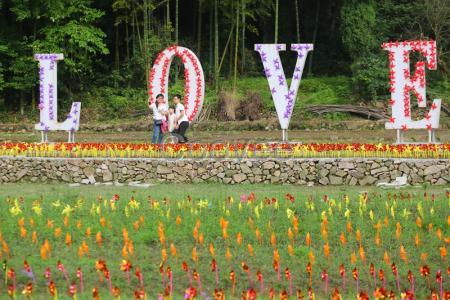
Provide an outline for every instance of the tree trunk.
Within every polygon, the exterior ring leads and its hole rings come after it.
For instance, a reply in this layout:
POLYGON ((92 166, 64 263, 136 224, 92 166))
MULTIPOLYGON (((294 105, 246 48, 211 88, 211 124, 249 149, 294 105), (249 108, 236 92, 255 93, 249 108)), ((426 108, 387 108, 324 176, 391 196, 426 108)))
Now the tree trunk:
POLYGON ((36 98, 35 87, 33 86, 31 90, 31 96, 32 94, 31 102, 32 100, 31 105, 31 111, 34 113, 36 110, 36 98))
POLYGON ((23 116, 24 114, 24 92, 22 91, 20 91, 20 101, 19 99, 20 115, 23 116))
MULTIPOLYGON (((230 44, 231 42, 230 48, 228 61, 228 65, 229 69, 228 70, 228 74, 227 78, 229 79, 232 78, 233 74, 233 61, 234 43, 234 39, 231 39, 230 44)), ((236 24, 235 21, 235 17, 234 2, 231 2, 231 7, 232 17, 231 21, 232 25, 232 28, 234 28, 236 24)), ((231 35, 233 38, 234 34, 234 30, 232 29, 231 29, 231 35)))
POLYGON ((216 2, 219 0, 214 0, 214 22, 215 30, 214 37, 215 35, 214 42, 214 69, 215 77, 214 75, 215 90, 218 91, 219 85, 219 36, 218 27, 219 29, 218 22, 218 6, 217 8, 218 3, 216 2))
POLYGON ((275 5, 275 21, 274 38, 274 43, 277 44, 278 42, 278 24, 279 4, 279 0, 276 0, 275 5))
POLYGON ((197 28, 197 54, 200 59, 201 55, 201 48, 202 30, 202 0, 198 0, 198 10, 197 21, 198 19, 197 28))
POLYGON ((299 11, 298 0, 295 0, 295 6, 296 22, 296 33, 297 43, 300 43, 300 32, 299 15, 299 11))
POLYGON ((235 45, 234 62, 234 66, 233 85, 233 93, 236 93, 237 73, 238 58, 239 38, 239 24, 240 16, 239 12, 240 10, 240 6, 238 2, 236 5, 236 21, 235 40, 235 45))
POLYGON ((214 65, 213 56, 213 43, 214 45, 213 38, 213 24, 214 18, 213 20, 214 11, 212 6, 209 15, 209 77, 212 78, 213 74, 214 65))
POLYGON ((116 70, 119 70, 120 59, 119 52, 119 26, 117 23, 115 26, 115 61, 115 66, 116 70))
POLYGON ((136 34, 135 29, 136 25, 134 17, 135 13, 133 2, 132 0, 132 3, 131 19, 132 33, 132 44, 133 50, 132 48, 133 56, 134 58, 136 55, 136 37, 135 39, 136 34))
MULTIPOLYGON (((319 24, 319 20, 320 4, 321 0, 317 0, 316 12, 315 19, 315 26, 313 34, 313 38, 312 43, 314 44, 316 43, 318 28, 319 24)), ((308 75, 312 75, 312 70, 313 56, 314 52, 312 51, 309 58, 308 69, 308 75)))
MULTIPOLYGON (((144 55, 145 63, 145 75, 146 81, 147 93, 148 95, 149 84, 148 86, 149 74, 149 69, 150 69, 149 65, 148 44, 148 39, 149 21, 148 8, 149 4, 148 1, 150 0, 144 0, 143 13, 143 44, 144 44, 141 50, 142 55, 144 55)), ((139 33, 139 27, 137 27, 138 29, 138 35, 139 33)))
POLYGON ((129 45, 129 30, 128 17, 126 17, 125 22, 125 27, 126 49, 126 60, 128 61, 130 56, 129 45))
POLYGON ((167 0, 166 7, 166 25, 168 29, 170 25, 170 0, 167 0))
POLYGON ((241 64, 241 71, 242 75, 244 73, 245 63, 245 41, 246 23, 246 0, 242 0, 242 38, 241 36, 242 41, 242 45, 241 64))
POLYGON ((175 41, 178 46, 179 38, 179 0, 176 0, 175 5, 175 37, 175 41))

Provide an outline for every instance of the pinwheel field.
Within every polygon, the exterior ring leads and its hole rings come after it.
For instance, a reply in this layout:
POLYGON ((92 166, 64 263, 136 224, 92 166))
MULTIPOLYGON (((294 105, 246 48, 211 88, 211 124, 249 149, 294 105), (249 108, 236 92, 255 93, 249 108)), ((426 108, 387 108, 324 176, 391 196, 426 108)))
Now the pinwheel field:
POLYGON ((290 186, 229 186, 209 184, 191 185, 156 185, 146 190, 127 187, 94 187, 38 186, 23 184, 3 186, 0 192, 1 257, 3 261, 0 288, 1 298, 66 299, 160 298, 169 299, 195 298, 228 299, 356 299, 424 299, 433 295, 443 300, 449 293, 448 277, 450 272, 447 255, 450 220, 449 212, 450 192, 442 188, 412 188, 397 190, 358 189, 349 187, 319 189, 290 186))

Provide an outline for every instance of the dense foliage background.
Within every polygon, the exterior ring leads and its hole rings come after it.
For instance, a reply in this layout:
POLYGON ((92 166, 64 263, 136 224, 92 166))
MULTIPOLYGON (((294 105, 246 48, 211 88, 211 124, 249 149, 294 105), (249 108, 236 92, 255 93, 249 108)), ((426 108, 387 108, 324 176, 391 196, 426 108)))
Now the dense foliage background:
MULTIPOLYGON (((229 90, 243 95, 247 90, 262 92, 268 109, 272 108, 267 83, 262 72, 262 63, 253 48, 254 43, 314 43, 315 50, 309 55, 300 92, 301 101, 308 103, 356 103, 386 100, 388 92, 387 52, 380 50, 381 43, 389 40, 436 39, 438 47, 438 71, 427 72, 430 97, 438 96, 446 101, 450 95, 448 79, 450 0, 205 0, 0 0, 0 120, 9 121, 36 115, 38 96, 37 64, 33 59, 33 53, 61 52, 66 58, 58 66, 58 83, 60 106, 66 109, 71 101, 83 101, 83 118, 96 120, 132 116, 134 112, 146 108, 146 83, 148 71, 156 55, 168 45, 177 44, 190 48, 200 57, 208 83, 207 102, 211 105, 216 101, 219 90, 229 90)), ((177 59, 171 70, 172 92, 182 91, 182 69, 177 59)), ((289 78, 294 66, 295 55, 287 50, 282 56, 285 72, 289 78)))

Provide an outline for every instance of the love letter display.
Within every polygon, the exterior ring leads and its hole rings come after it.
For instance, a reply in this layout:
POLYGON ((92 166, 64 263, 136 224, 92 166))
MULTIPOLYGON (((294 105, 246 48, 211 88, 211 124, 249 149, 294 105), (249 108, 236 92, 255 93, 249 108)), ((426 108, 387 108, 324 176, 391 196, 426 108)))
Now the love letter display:
POLYGON ((313 44, 291 44, 291 50, 297 52, 297 59, 290 87, 288 85, 279 54, 279 51, 283 51, 287 49, 285 44, 255 44, 255 51, 259 52, 262 60, 266 77, 268 81, 280 124, 282 130, 287 130, 288 129, 293 110, 305 63, 308 52, 313 50, 313 44))
POLYGON ((386 129, 395 129, 405 131, 409 129, 426 129, 430 131, 439 127, 439 122, 441 106, 441 99, 434 99, 429 110, 423 119, 419 120, 412 120, 411 115, 411 92, 417 99, 418 107, 426 108, 426 90, 425 65, 431 70, 436 70, 437 66, 436 59, 436 41, 405 41, 399 42, 384 43, 381 47, 389 52, 389 73, 391 98, 389 102, 392 108, 392 116, 389 121, 385 124, 386 129), (409 55, 411 51, 419 52, 427 61, 418 61, 415 65, 416 70, 413 76, 410 71, 410 57, 409 55))
POLYGON ((40 122, 35 125, 35 129, 45 132, 49 131, 60 130, 72 132, 78 131, 80 122, 81 101, 72 103, 71 109, 65 121, 58 124, 57 96, 57 60, 63 60, 63 54, 35 54, 34 58, 39 62, 39 75, 40 89, 39 91, 40 95, 39 100, 40 118, 40 122))
POLYGON ((163 94, 166 100, 165 105, 167 110, 169 104, 167 100, 168 96, 169 71, 173 58, 176 56, 181 59, 184 66, 185 85, 184 90, 184 105, 187 116, 190 122, 194 121, 201 111, 204 99, 205 88, 204 73, 200 62, 194 53, 190 50, 186 48, 177 46, 171 46, 158 55, 150 72, 149 83, 149 105, 155 101, 155 97, 159 94, 163 94))

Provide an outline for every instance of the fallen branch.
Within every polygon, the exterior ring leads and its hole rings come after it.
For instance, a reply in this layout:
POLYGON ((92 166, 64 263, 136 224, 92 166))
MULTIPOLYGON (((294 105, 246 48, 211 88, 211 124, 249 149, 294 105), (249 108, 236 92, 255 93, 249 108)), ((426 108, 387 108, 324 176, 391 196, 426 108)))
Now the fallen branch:
POLYGON ((362 106, 346 105, 316 105, 312 106, 305 107, 309 111, 321 115, 327 113, 335 113, 337 112, 354 114, 360 116, 370 119, 379 120, 388 119, 388 116, 384 112, 380 110, 362 106))

